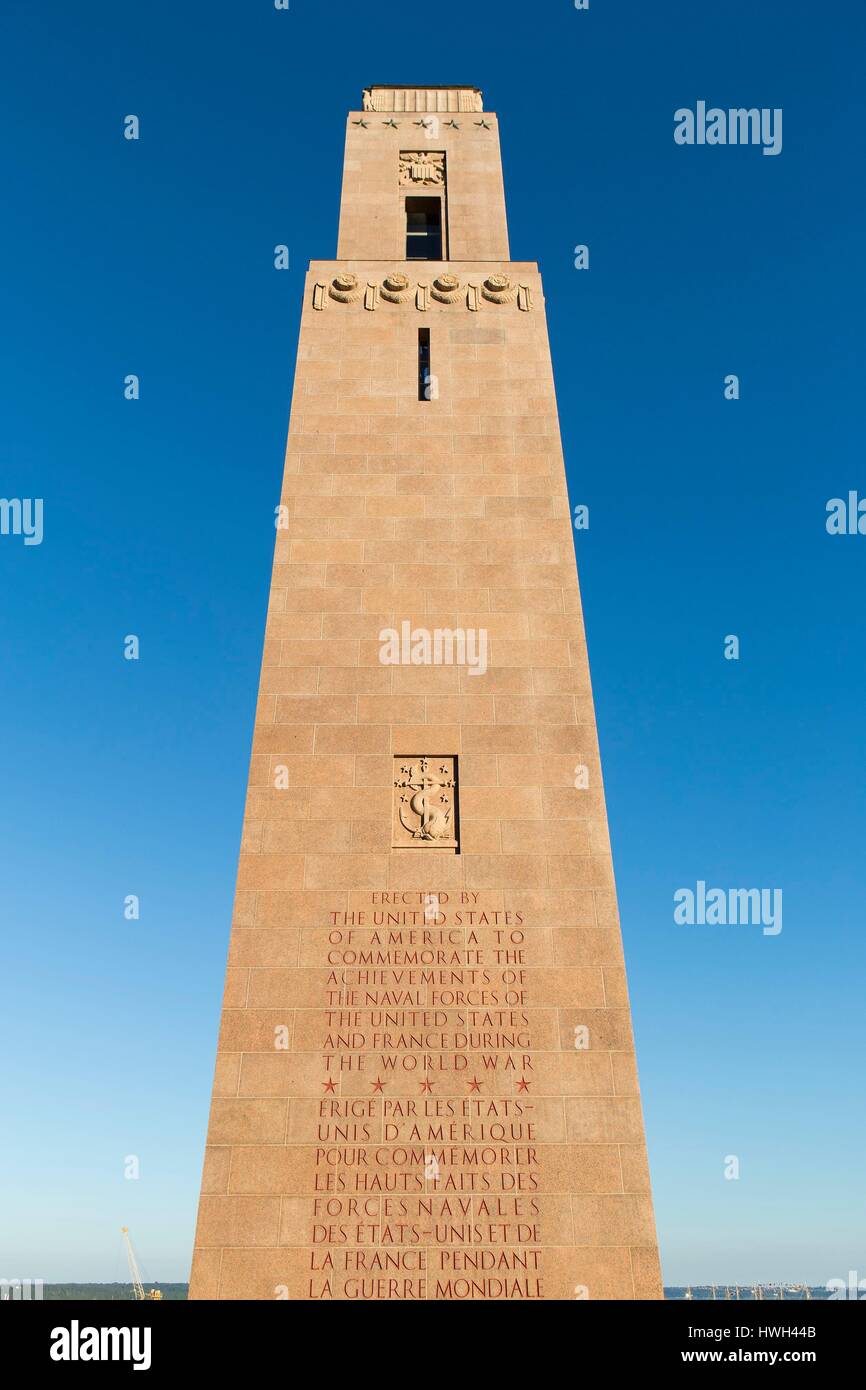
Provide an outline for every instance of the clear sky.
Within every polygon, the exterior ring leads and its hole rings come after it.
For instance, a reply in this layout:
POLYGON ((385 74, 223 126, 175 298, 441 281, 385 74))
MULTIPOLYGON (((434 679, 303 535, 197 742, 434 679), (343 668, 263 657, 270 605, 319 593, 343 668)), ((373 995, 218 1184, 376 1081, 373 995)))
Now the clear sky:
POLYGON ((866 1269, 863 1175, 864 758, 864 536, 828 536, 826 501, 866 487, 863 440, 864 231, 862 62, 866 10, 859 0, 593 1, 404 4, 252 0, 127 5, 6 0, 2 28, 3 221, 0 496, 45 499, 43 544, 0 535, 2 960, 0 979, 0 1277, 124 1278, 119 1226, 129 1224, 147 1277, 185 1280, 191 1251, 304 271, 335 252, 345 114, 373 81, 477 84, 500 118, 513 257, 538 261, 543 271, 572 502, 590 506, 590 530, 576 536, 627 955, 665 1282, 827 1279, 866 1269), (674 110, 697 104, 783 108, 783 151, 674 144, 674 110), (673 893, 697 884, 783 890, 783 930, 675 924, 673 893), (123 660, 123 637, 140 636, 141 660, 123 660), (141 400, 123 400, 126 374, 140 375, 141 400), (290 246, 291 270, 273 269, 275 244, 290 246), (125 115, 140 116, 141 140, 123 139, 125 115), (141 921, 124 920, 126 895, 140 895, 141 921), (575 244, 590 246, 590 270, 573 268, 575 244), (740 376, 740 400, 723 398, 728 373, 740 376), (726 635, 740 637, 739 661, 723 658, 726 635), (123 1178, 127 1155, 139 1157, 139 1180, 123 1178), (739 1158, 739 1180, 724 1179, 726 1156, 739 1158))

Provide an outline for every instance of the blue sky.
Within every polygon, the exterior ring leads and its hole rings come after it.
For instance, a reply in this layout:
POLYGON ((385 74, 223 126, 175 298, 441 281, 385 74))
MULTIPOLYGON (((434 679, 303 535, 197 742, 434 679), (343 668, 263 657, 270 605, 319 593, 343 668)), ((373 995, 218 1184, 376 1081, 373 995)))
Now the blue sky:
POLYGON ((189 1267, 304 270, 335 251, 345 115, 371 81, 476 83, 500 118, 513 257, 539 261, 545 284, 572 502, 590 505, 590 529, 577 539, 666 1283, 866 1276, 863 1149, 864 538, 827 536, 826 501, 866 487, 862 433, 864 246, 862 60, 866 11, 853 0, 733 0, 724 6, 596 0, 582 13, 569 0, 412 6, 293 0, 288 14, 261 0, 191 6, 6 2, 0 92, 4 146, 0 496, 44 498, 44 543, 0 536, 0 718, 3 724, 2 875, 0 1277, 124 1278, 119 1226, 129 1224, 147 1277, 184 1280, 189 1267), (783 108, 784 151, 675 145, 673 111, 697 103, 783 108), (673 893, 702 879, 711 885, 783 889, 783 931, 674 925, 673 893), (122 660, 125 634, 140 635, 141 660, 122 660), (274 244, 290 246, 291 270, 273 270, 274 244), (123 400, 123 377, 140 375, 141 400, 123 400), (121 138, 126 114, 140 115, 141 140, 121 138), (575 244, 590 245, 590 271, 573 269, 575 244), (123 899, 140 895, 141 921, 124 920, 123 899), (741 399, 723 399, 725 374, 740 376, 741 399), (741 638, 739 662, 722 657, 728 633, 741 638), (127 1154, 142 1164, 137 1183, 122 1176, 127 1154), (740 1158, 739 1181, 722 1176, 729 1154, 740 1158))

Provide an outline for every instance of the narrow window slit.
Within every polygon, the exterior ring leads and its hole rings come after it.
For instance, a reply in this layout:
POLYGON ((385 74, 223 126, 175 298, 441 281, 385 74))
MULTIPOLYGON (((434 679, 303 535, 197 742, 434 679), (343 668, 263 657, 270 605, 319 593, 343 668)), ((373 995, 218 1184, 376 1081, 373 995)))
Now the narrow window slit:
POLYGON ((423 401, 428 401, 434 398, 434 381, 431 371, 430 328, 419 328, 418 333, 418 400, 423 401))

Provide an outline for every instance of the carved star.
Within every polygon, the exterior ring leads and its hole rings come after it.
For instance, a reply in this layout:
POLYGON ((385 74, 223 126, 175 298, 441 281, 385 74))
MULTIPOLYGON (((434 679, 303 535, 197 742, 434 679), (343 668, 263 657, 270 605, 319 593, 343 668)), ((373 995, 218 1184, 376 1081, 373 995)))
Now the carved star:
POLYGON ((354 121, 353 124, 361 127, 368 128, 369 122, 361 118, 361 119, 354 121))
POLYGON ((392 118, 386 121, 383 121, 383 125, 387 127, 395 128, 395 129, 399 128, 399 124, 392 118))
POLYGON ((383 1091, 384 1086, 385 1082, 384 1084, 378 1077, 375 1083, 371 1083, 371 1085, 373 1090, 379 1092, 383 1091))
POLYGON ((472 1080, 469 1084, 469 1090, 476 1092, 480 1090, 480 1083, 474 1076, 472 1080))
POLYGON ((485 128, 486 129, 490 129, 493 127, 482 118, 480 121, 475 123, 476 126, 485 128))
POLYGON ((528 1091, 530 1083, 525 1080, 525 1078, 521 1078, 517 1084, 517 1090, 523 1092, 528 1091))
POLYGON ((452 119, 444 123, 446 126, 451 127, 455 129, 459 129, 459 123, 452 119))
POLYGON ((433 1091, 433 1083, 428 1079, 421 1083, 420 1089, 423 1093, 428 1094, 433 1091))
POLYGON ((430 127, 431 122, 422 119, 414 123, 415 125, 426 129, 430 127))
POLYGON ((331 1078, 322 1084, 326 1092, 333 1093, 335 1092, 336 1088, 335 1082, 331 1078))

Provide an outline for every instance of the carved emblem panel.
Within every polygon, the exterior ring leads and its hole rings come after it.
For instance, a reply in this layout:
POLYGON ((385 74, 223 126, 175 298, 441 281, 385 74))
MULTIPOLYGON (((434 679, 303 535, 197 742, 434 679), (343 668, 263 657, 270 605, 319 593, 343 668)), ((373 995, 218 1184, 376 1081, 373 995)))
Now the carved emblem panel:
POLYGON ((394 758, 392 847, 397 848, 446 848, 455 850, 459 849, 457 759, 454 755, 403 755, 394 758))
POLYGON ((420 151, 412 152, 403 152, 399 156, 399 187, 443 187, 445 183, 445 154, 441 152, 420 151))

